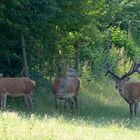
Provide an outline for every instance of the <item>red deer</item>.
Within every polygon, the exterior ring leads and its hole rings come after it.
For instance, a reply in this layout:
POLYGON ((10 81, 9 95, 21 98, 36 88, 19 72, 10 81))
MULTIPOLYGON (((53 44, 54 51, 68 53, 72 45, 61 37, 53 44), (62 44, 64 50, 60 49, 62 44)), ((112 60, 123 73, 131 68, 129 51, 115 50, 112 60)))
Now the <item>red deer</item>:
POLYGON ((30 79, 25 77, 19 78, 12 78, 7 77, 3 78, 0 78, 0 106, 3 107, 1 106, 6 106, 7 99, 7 95, 15 97, 22 96, 24 96, 26 104, 28 107, 32 107, 33 106, 32 101, 32 93, 35 86, 35 81, 34 81, 30 79))
POLYGON ((80 73, 76 72, 76 70, 72 69, 68 69, 66 73, 66 76, 62 77, 59 77, 54 81, 53 86, 53 90, 55 102, 55 107, 57 111, 58 106, 57 105, 57 99, 64 100, 64 109, 66 109, 66 107, 67 101, 71 106, 71 108, 74 114, 75 110, 76 106, 77 108, 77 97, 79 93, 78 93, 80 86, 80 82, 78 78, 80 73))
POLYGON ((106 76, 109 72, 112 75, 114 80, 115 80, 116 84, 116 89, 118 89, 120 94, 125 100, 129 105, 130 111, 130 117, 133 117, 134 112, 135 113, 135 117, 136 116, 138 108, 138 102, 140 102, 140 81, 129 81, 130 77, 129 76, 136 72, 138 72, 140 74, 139 66, 140 68, 140 63, 134 63, 134 66, 130 69, 128 73, 125 74, 121 77, 120 77, 113 73, 111 69, 112 69, 112 65, 108 64, 106 64, 106 68, 107 72, 106 76))

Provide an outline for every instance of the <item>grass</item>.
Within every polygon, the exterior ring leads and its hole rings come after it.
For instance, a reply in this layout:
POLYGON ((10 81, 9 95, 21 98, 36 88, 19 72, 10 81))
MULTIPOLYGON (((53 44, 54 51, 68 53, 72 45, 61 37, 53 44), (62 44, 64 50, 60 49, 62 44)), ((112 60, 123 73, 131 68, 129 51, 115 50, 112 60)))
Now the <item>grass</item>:
POLYGON ((8 98, 8 104, 7 108, 1 109, 0 116, 0 139, 3 140, 54 140, 60 139, 63 140, 100 140, 119 140, 117 139, 126 140, 130 139, 133 140, 140 140, 140 134, 139 132, 140 128, 140 113, 138 113, 138 117, 132 120, 129 119, 129 111, 127 103, 125 102, 114 88, 114 83, 103 78, 96 82, 94 81, 90 83, 86 84, 82 84, 79 99, 78 109, 76 115, 72 117, 69 107, 66 113, 63 109, 63 104, 61 101, 59 104, 59 109, 56 113, 54 109, 53 99, 53 95, 45 90, 45 88, 40 88, 36 89, 34 100, 35 106, 33 110, 28 110, 24 105, 22 98, 8 98))

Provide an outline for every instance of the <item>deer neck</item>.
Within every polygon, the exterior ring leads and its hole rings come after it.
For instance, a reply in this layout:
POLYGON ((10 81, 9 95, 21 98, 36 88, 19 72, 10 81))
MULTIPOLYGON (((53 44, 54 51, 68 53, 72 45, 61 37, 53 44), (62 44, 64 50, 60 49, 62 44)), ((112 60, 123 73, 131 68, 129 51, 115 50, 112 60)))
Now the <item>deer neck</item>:
POLYGON ((66 82, 71 79, 76 78, 73 76, 66 76, 65 78, 65 82, 66 82))
POLYGON ((124 98, 125 97, 124 94, 124 84, 119 90, 119 94, 124 98))

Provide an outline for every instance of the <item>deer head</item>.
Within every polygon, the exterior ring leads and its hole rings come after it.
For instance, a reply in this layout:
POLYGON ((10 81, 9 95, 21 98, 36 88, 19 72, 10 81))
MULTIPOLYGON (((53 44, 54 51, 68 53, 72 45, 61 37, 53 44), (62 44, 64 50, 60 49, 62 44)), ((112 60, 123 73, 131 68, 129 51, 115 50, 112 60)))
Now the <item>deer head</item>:
POLYGON ((75 69, 71 68, 68 68, 66 72, 66 76, 73 77, 80 77, 79 71, 78 73, 75 69))
POLYGON ((115 79, 116 85, 116 90, 117 88, 120 92, 122 89, 122 88, 126 82, 127 81, 129 81, 131 75, 136 72, 140 74, 140 69, 139 71, 140 63, 138 63, 134 62, 134 63, 131 67, 129 71, 120 77, 113 72, 112 69, 112 64, 106 63, 105 68, 107 72, 106 71, 106 75, 111 74, 113 79, 114 81, 115 79))

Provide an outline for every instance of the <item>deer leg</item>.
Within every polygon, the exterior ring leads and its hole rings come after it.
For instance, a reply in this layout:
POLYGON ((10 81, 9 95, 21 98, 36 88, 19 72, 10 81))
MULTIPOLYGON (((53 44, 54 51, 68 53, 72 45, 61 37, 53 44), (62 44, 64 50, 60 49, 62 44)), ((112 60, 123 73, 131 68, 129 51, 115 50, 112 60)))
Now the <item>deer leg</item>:
POLYGON ((74 98, 71 98, 72 104, 72 113, 75 114, 75 110, 76 106, 74 98))
POLYGON ((133 116, 133 103, 129 103, 130 113, 130 118, 134 117, 133 116))
POLYGON ((7 95, 5 94, 1 95, 0 96, 0 107, 5 107, 7 102, 7 95))
POLYGON ((25 102, 27 106, 28 107, 32 108, 33 106, 32 99, 32 95, 26 95, 25 97, 24 95, 25 102))
MULTIPOLYGON (((73 98, 75 103, 75 111, 77 107, 77 97, 74 96, 73 98)), ((68 102, 71 108, 72 111, 73 108, 73 103, 70 99, 69 102, 68 102)))
MULTIPOLYGON (((69 97, 65 103, 66 104, 68 102, 70 106, 72 113, 75 113, 75 107, 76 109, 75 105, 75 101, 73 97, 70 98, 69 97)), ((66 106, 65 104, 65 108, 66 110, 66 106)))
POLYGON ((68 101, 68 98, 65 98, 64 101, 64 110, 66 110, 66 105, 68 101))
POLYGON ((136 117, 138 109, 138 102, 136 103, 134 103, 134 107, 135 117, 136 117))
POLYGON ((72 111, 73 108, 73 104, 69 98, 68 102, 72 111))
POLYGON ((2 107, 2 95, 0 95, 0 107, 2 107))
POLYGON ((77 109, 77 97, 75 96, 73 97, 75 102, 75 106, 77 109))
POLYGON ((57 98, 55 95, 54 99, 55 107, 56 112, 58 108, 57 98))
POLYGON ((5 108, 7 101, 7 94, 4 94, 3 97, 3 105, 5 108))

